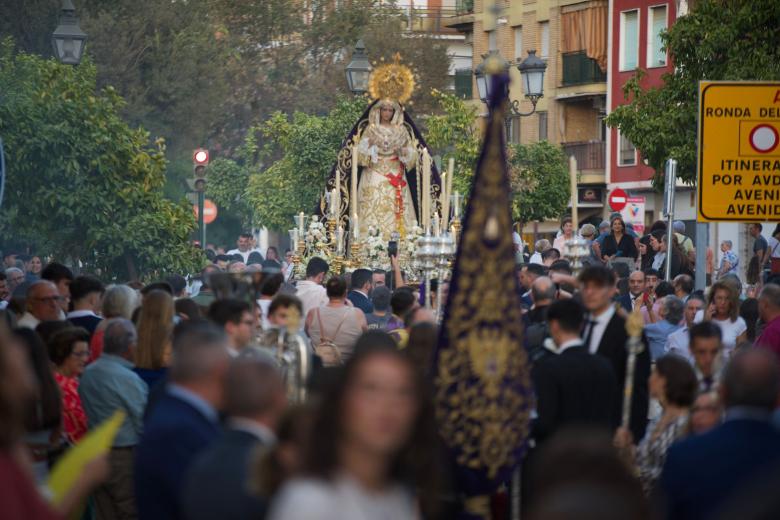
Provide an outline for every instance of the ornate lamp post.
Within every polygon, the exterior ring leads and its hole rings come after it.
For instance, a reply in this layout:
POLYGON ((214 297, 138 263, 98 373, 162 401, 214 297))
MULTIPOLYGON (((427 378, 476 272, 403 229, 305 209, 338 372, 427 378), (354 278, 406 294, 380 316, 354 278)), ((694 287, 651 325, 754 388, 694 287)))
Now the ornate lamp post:
MULTIPOLYGON (((522 87, 525 93, 525 97, 531 102, 533 107, 530 112, 524 113, 520 111, 520 100, 510 100, 508 116, 520 117, 529 116, 535 112, 537 103, 543 95, 544 74, 546 70, 546 63, 535 55, 536 50, 529 50, 527 58, 517 66, 522 78, 522 87)), ((491 74, 509 71, 510 64, 500 55, 498 50, 492 50, 483 56, 483 61, 475 68, 474 73, 476 80, 478 93, 481 100, 486 103, 491 94, 492 83, 490 79, 491 74)))
POLYGON ((368 89, 368 83, 371 70, 371 66, 366 53, 364 44, 362 39, 356 43, 351 62, 346 66, 346 75, 349 88, 352 93, 357 95, 365 93, 368 89))
POLYGON ((52 35, 52 42, 55 55, 61 63, 71 65, 78 65, 82 58, 85 46, 87 35, 83 32, 79 26, 78 19, 75 14, 75 8, 71 0, 63 0, 59 24, 52 35))

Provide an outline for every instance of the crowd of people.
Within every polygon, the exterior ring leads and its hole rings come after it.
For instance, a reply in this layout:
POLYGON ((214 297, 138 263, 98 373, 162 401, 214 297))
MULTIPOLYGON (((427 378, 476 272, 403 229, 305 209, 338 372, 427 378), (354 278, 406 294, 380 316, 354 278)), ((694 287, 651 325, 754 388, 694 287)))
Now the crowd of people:
MULTIPOLYGON (((0 280, 0 468, 2 518, 193 519, 308 519, 453 518, 463 511, 465 499, 437 430, 433 396, 439 323, 434 312, 425 306, 421 287, 406 280, 400 270, 358 269, 345 275, 332 274, 326 260, 312 257, 299 277, 273 247, 260 254, 248 233, 239 237, 236 250, 210 256, 210 264, 194 278, 176 275, 158 281, 109 285, 54 261, 6 253, 0 280), (54 464, 119 409, 126 414, 107 454, 89 461, 65 496, 54 500, 47 482, 54 464), (309 367, 305 401, 295 399, 281 349, 290 335, 304 343, 309 367)), ((518 296, 523 305, 524 345, 534 391, 532 424, 521 469, 521 505, 530 518, 769 518, 780 514, 780 503, 768 487, 780 483, 780 361, 780 276, 772 273, 770 245, 755 250, 767 267, 751 294, 732 271, 739 261, 727 254, 707 291, 695 291, 691 269, 693 242, 675 229, 672 255, 667 255, 665 230, 658 225, 640 239, 617 216, 601 230, 587 224, 577 231, 569 220, 562 222, 562 241, 538 243, 536 253, 517 265, 518 296), (577 233, 591 241, 591 261, 576 275, 557 247, 577 233), (627 320, 643 322, 639 353, 629 354, 627 320), (671 257, 673 277, 664 281, 666 257, 671 257)), ((509 518, 508 481, 490 503, 494 518, 509 518)), ((447 282, 433 281, 430 296, 447 299, 447 282)))

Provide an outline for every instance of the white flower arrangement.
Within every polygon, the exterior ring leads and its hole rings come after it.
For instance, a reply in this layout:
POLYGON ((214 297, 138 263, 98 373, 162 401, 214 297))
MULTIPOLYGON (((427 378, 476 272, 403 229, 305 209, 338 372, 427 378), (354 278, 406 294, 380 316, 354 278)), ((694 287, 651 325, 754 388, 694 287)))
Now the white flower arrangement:
POLYGON ((387 246, 380 231, 372 226, 369 226, 365 240, 364 245, 366 255, 366 259, 369 265, 373 268, 378 268, 387 269, 389 266, 389 260, 387 256, 387 246))

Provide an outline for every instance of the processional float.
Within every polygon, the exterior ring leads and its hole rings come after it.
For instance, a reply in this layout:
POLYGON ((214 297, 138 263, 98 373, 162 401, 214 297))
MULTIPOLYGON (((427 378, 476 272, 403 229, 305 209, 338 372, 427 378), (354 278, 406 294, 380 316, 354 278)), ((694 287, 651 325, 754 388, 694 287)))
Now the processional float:
POLYGON ((369 80, 369 91, 372 101, 344 140, 328 179, 318 209, 311 216, 302 210, 294 218, 294 227, 289 230, 296 273, 301 277, 309 259, 316 256, 327 260, 333 273, 347 273, 361 267, 391 270, 390 254, 394 251, 400 268, 411 283, 425 282, 425 300, 428 307, 431 301, 430 281, 434 279, 441 281, 448 279, 461 227, 462 194, 453 190, 454 159, 449 158, 447 170, 440 174, 424 138, 402 105, 410 98, 415 86, 414 76, 410 68, 402 63, 397 53, 393 61, 374 67, 369 80), (383 105, 394 107, 393 120, 387 124, 387 133, 377 128, 377 119, 383 105), (384 205, 392 205, 395 219, 376 217, 384 205), (383 144, 386 151, 391 149, 396 138, 404 154, 388 154, 382 159, 383 144), (375 192, 371 191, 370 182, 378 183, 375 192), (382 166, 381 177, 372 174, 382 166))

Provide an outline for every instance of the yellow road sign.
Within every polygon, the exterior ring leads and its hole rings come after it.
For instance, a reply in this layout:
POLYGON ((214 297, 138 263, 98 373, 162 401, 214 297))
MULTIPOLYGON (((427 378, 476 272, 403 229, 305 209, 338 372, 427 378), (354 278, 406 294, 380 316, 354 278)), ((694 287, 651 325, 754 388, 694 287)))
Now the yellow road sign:
POLYGON ((701 81, 699 88, 698 174, 698 221, 741 221, 750 222, 772 220, 780 220, 780 82, 729 82, 701 81))

